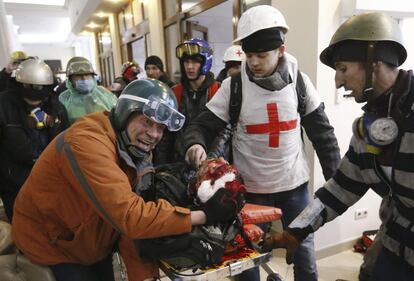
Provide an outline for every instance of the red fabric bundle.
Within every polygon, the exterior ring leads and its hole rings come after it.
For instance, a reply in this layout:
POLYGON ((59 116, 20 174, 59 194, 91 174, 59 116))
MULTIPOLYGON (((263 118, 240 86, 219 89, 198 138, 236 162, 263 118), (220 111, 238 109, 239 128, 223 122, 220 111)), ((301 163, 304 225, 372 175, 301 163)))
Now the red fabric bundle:
POLYGON ((278 208, 246 203, 240 213, 242 220, 243 224, 256 224, 270 222, 274 221, 279 220, 282 214, 282 211, 278 208))

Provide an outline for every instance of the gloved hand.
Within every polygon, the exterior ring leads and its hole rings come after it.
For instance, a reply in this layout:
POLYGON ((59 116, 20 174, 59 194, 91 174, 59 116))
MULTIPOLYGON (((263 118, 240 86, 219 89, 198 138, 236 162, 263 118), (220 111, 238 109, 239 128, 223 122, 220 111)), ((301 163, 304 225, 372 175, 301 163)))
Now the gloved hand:
POLYGON ((202 209, 206 215, 207 219, 207 224, 214 224, 220 222, 226 222, 236 217, 237 215, 244 205, 245 201, 243 193, 238 193, 235 198, 229 198, 226 194, 226 188, 221 188, 204 204, 202 209))
POLYGON ((286 255, 286 260, 287 264, 291 264, 293 261, 293 259, 295 252, 299 245, 299 239, 298 239, 290 232, 286 230, 285 230, 281 233, 277 233, 265 239, 263 243, 262 250, 263 252, 267 252, 277 248, 285 248, 287 252, 286 255))

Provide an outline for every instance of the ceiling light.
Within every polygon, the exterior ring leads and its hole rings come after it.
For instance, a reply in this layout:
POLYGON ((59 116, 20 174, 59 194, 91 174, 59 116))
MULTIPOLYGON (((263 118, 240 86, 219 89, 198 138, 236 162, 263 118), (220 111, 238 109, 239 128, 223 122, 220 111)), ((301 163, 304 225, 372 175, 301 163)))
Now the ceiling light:
POLYGON ((100 25, 95 24, 97 23, 92 22, 86 25, 88 28, 94 29, 98 27, 100 25))
POLYGON ((5 0, 2 2, 7 3, 24 4, 43 5, 60 6, 64 6, 65 4, 65 0, 5 0))
POLYGON ((108 16, 108 14, 104 12, 101 11, 101 12, 96 13, 96 17, 97 16, 101 18, 109 17, 108 16))

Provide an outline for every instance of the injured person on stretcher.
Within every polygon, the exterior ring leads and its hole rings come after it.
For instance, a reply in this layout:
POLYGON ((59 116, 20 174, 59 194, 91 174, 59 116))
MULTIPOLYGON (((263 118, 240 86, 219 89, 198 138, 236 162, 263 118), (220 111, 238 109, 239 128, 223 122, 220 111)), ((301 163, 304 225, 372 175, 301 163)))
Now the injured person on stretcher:
MULTIPOLYGON (((190 233, 153 239, 139 240, 138 246, 143 257, 156 261, 160 260, 168 264, 168 268, 177 271, 185 269, 196 269, 217 268, 222 264, 248 257, 253 253, 261 252, 260 246, 265 234, 257 224, 278 220, 282 214, 278 208, 249 204, 245 204, 238 216, 233 221, 195 226, 190 233)), ((186 168, 180 164, 174 169, 171 165, 159 168, 155 176, 155 199, 164 199, 173 204, 177 204, 194 210, 203 209, 203 205, 218 192, 224 192, 223 200, 238 200, 238 194, 245 192, 245 187, 239 173, 235 168, 222 158, 215 158, 204 161, 197 173, 188 183, 177 184, 183 177, 188 180, 186 168)), ((226 212, 222 209, 216 209, 217 213, 226 212)))

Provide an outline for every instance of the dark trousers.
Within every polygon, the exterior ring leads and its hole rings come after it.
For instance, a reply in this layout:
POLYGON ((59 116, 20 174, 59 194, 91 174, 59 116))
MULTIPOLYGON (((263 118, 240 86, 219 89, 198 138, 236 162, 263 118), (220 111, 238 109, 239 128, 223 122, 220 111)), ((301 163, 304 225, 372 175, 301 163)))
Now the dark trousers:
POLYGON ((112 253, 103 260, 91 265, 87 266, 78 264, 70 263, 65 263, 53 265, 49 266, 51 269, 57 281, 115 281, 112 262, 112 253))
POLYGON ((17 195, 19 190, 18 189, 14 190, 0 191, 0 196, 1 200, 2 200, 6 215, 10 223, 12 221, 13 213, 14 202, 15 202, 17 195))
POLYGON ((403 259, 396 256, 383 247, 378 257, 370 280, 375 281, 387 281, 391 280, 406 281, 412 281, 414 278, 414 268, 403 261, 403 259))

